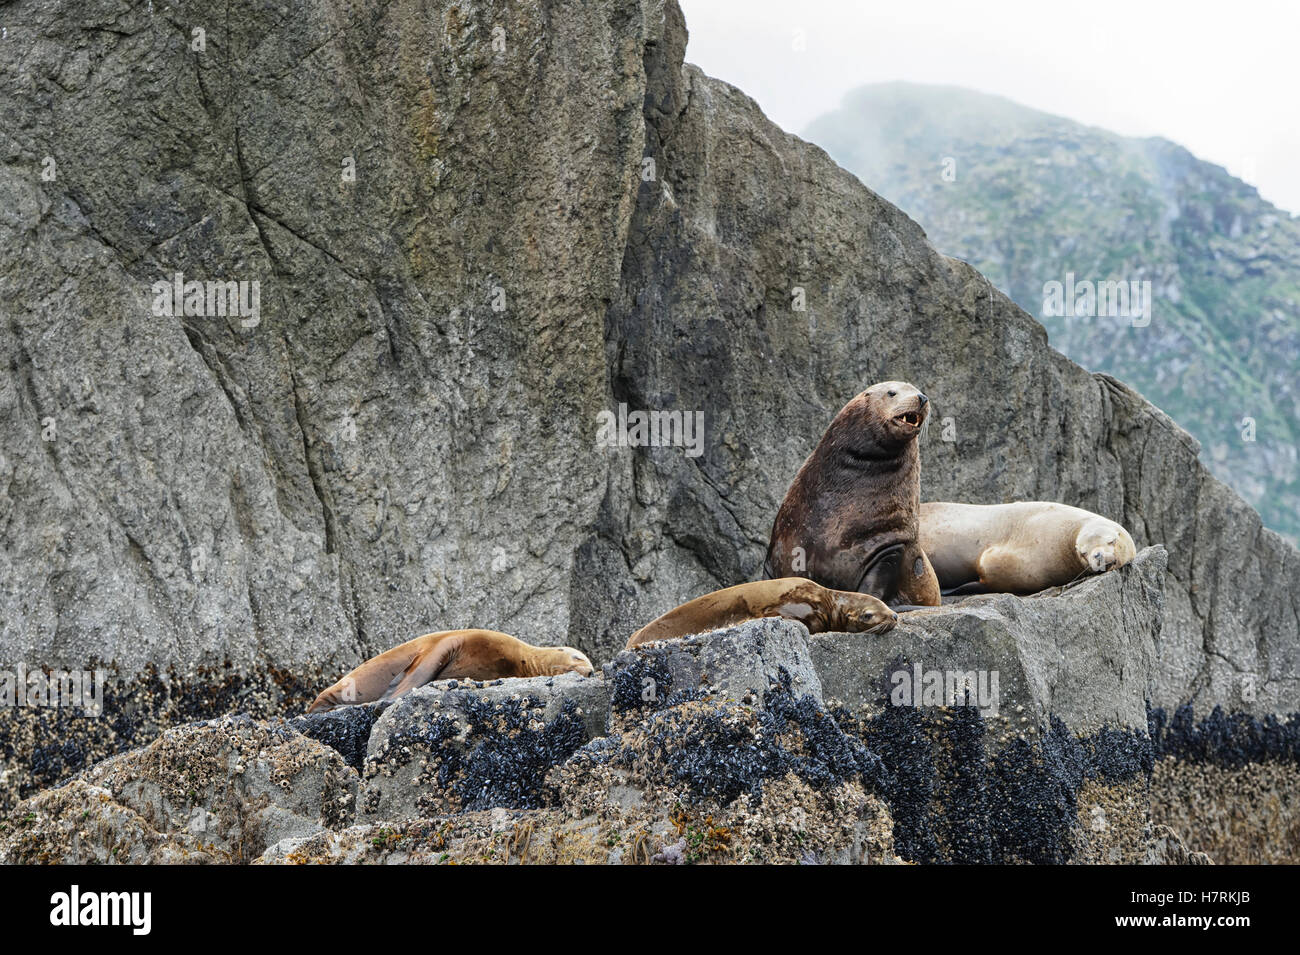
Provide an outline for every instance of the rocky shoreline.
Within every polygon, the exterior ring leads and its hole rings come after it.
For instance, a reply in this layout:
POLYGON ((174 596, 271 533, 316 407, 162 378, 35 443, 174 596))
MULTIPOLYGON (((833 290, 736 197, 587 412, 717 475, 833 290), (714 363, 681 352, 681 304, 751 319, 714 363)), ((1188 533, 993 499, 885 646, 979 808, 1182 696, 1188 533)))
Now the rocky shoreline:
POLYGON ((595 676, 430 684, 394 701, 288 718, 232 715, 166 728, 153 742, 109 758, 19 803, 0 823, 0 862, 426 863, 898 863, 1179 863, 1295 861, 1296 783, 1300 776, 1300 721, 1213 713, 1197 723, 1189 706, 1174 714, 1147 707, 1162 609, 1163 550, 1150 547, 1124 570, 1031 598, 979 597, 909 615, 889 635, 809 634, 800 624, 772 619, 620 652, 595 676), (894 696, 918 672, 996 673, 997 700, 970 698, 972 705, 897 705, 894 696), (1129 627, 1096 626, 1108 614, 1123 613, 1129 627))

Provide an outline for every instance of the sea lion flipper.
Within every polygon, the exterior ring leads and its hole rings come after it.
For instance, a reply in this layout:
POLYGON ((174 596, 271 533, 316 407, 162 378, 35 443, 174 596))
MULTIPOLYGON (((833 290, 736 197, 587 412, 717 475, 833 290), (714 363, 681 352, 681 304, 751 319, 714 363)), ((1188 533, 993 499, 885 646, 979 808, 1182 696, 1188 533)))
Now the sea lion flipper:
POLYGON ((966 582, 962 584, 941 590, 942 595, 947 596, 954 596, 989 593, 988 588, 983 585, 980 581, 976 580, 966 582))
POLYGON ((368 659, 318 695, 306 712, 327 711, 346 704, 363 703, 392 698, 398 694, 403 680, 426 659, 435 655, 436 647, 446 640, 429 643, 436 635, 428 635, 406 642, 368 659))
POLYGON ((306 712, 327 711, 346 704, 371 702, 380 699, 402 675, 419 655, 418 641, 410 641, 367 660, 318 695, 306 712))
POLYGON ((394 677, 380 699, 385 700, 394 699, 437 678, 439 672, 447 666, 458 644, 454 639, 445 638, 416 656, 405 670, 394 677))
POLYGON ((901 565, 905 548, 903 544, 895 544, 879 551, 870 559, 859 580, 856 591, 860 593, 868 594, 889 603, 898 597, 898 583, 901 565))
POLYGON ((632 649, 644 643, 673 639, 732 626, 747 620, 781 618, 801 622, 813 634, 833 629, 848 632, 884 632, 897 624, 897 617, 880 599, 858 593, 833 591, 805 577, 786 577, 737 585, 697 597, 667 612, 632 634, 625 649, 632 649))

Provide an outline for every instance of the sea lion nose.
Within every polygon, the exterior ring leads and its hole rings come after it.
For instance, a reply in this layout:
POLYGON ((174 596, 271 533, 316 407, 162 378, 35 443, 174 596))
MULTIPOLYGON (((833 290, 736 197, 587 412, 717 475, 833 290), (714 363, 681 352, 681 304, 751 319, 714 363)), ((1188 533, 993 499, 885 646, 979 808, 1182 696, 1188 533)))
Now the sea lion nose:
POLYGON ((925 405, 929 402, 929 398, 923 393, 918 393, 918 398, 921 406, 925 405))

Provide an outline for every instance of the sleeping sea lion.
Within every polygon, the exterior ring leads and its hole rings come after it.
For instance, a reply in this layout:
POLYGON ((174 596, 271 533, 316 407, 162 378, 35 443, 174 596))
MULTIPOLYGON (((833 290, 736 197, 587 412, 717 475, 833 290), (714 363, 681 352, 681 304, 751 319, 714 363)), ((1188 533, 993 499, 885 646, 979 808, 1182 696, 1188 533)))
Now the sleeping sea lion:
POLYGON ((502 632, 478 629, 435 632, 416 638, 369 659, 319 695, 306 712, 327 711, 340 705, 392 699, 433 680, 462 679, 475 680, 556 675, 572 671, 589 677, 595 671, 589 659, 572 647, 537 647, 502 632))
POLYGON ((1082 575, 1107 571, 1126 565, 1136 554, 1135 542, 1123 526, 1100 515, 1076 507, 1050 502, 1019 502, 996 505, 931 502, 920 505, 920 544, 930 558, 944 592, 960 588, 963 592, 984 591, 1026 594, 1069 583, 1082 575))

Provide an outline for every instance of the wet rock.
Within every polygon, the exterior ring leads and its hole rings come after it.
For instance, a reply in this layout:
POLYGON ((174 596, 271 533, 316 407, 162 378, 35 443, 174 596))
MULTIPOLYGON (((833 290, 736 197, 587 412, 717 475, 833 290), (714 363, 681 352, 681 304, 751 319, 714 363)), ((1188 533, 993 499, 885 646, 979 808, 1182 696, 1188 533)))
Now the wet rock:
POLYGON ((240 717, 173 728, 148 746, 101 762, 62 788, 46 791, 22 803, 8 816, 0 843, 0 859, 11 861, 105 862, 110 861, 250 861, 278 841, 348 824, 354 813, 359 778, 334 750, 287 728, 283 723, 264 723, 240 717))
POLYGON ((377 720, 370 736, 363 772, 362 819, 368 821, 418 818, 445 812, 503 807, 530 808, 545 804, 549 795, 543 779, 548 770, 568 758, 580 745, 607 732, 610 699, 604 681, 566 673, 560 676, 505 680, 496 685, 450 688, 446 682, 426 685, 399 698, 377 720))
POLYGON ((807 629, 800 623, 776 618, 769 618, 690 637, 644 645, 620 652, 604 669, 605 680, 611 685, 615 709, 657 707, 677 695, 708 691, 730 699, 740 699, 750 695, 764 696, 783 670, 788 674, 793 691, 799 695, 808 694, 820 702, 823 688, 809 653, 807 629))
POLYGON ((274 668, 242 672, 226 666, 203 668, 186 678, 173 671, 158 673, 151 668, 133 679, 109 668, 104 685, 102 715, 91 716, 78 709, 65 707, 0 706, 0 813, 45 788, 61 784, 104 759, 147 745, 170 727, 244 712, 257 719, 269 719, 287 713, 302 713, 323 682, 319 674, 312 677, 295 677, 274 668))
POLYGON ((331 711, 306 714, 289 720, 288 725, 299 732, 332 748, 342 756, 345 762, 359 773, 362 771, 371 733, 375 723, 392 701, 380 701, 375 703, 344 706, 331 711))
POLYGON ((893 864, 901 861, 892 850, 889 815, 882 802, 852 784, 821 794, 793 776, 773 781, 757 804, 739 799, 727 807, 696 811, 658 802, 630 808, 611 805, 583 816, 561 809, 479 811, 453 816, 393 823, 376 823, 279 842, 260 857, 259 864, 467 864, 674 864, 797 863, 812 856, 824 864, 893 864))
POLYGON ((688 804, 711 803, 722 807, 742 796, 758 801, 767 782, 791 773, 821 791, 851 781, 877 788, 886 774, 881 762, 861 741, 847 734, 815 696, 794 689, 790 675, 782 669, 761 696, 752 693, 743 702, 721 695, 703 694, 662 708, 626 714, 620 735, 583 748, 554 774, 560 791, 573 799, 574 779, 585 779, 590 772, 613 785, 611 792, 640 788, 646 800, 667 799, 688 804))
POLYGON ((1283 721, 1271 716, 1261 719, 1242 713, 1227 714, 1219 707, 1197 720, 1193 706, 1185 705, 1171 715, 1156 707, 1150 712, 1149 723, 1157 757, 1151 782, 1153 819, 1181 835, 1191 849, 1200 850, 1218 864, 1295 864, 1300 862, 1300 726, 1300 713, 1283 721))
POLYGON ((1214 863, 1206 853, 1189 850, 1177 833, 1167 826, 1157 825, 1152 827, 1143 863, 1150 865, 1206 865, 1214 863))

